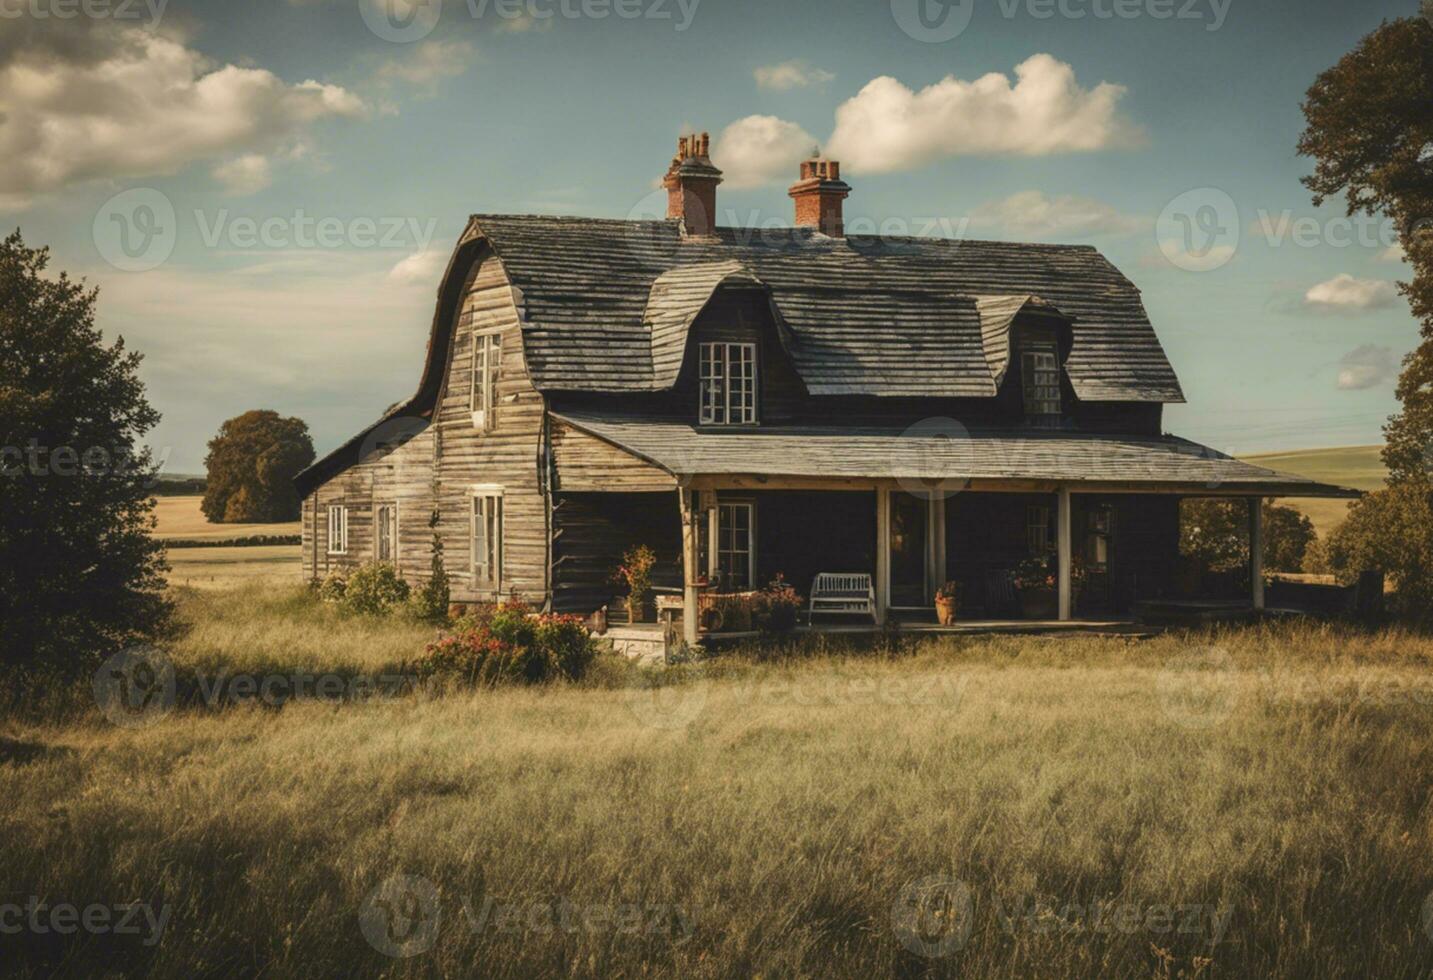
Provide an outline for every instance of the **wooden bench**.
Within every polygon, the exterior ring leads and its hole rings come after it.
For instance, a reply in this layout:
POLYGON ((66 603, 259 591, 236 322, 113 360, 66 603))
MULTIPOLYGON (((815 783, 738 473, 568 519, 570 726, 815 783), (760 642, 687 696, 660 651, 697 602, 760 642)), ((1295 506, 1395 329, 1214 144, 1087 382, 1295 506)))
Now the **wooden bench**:
POLYGON ((810 593, 809 618, 818 613, 869 615, 876 618, 875 599, 872 576, 864 573, 819 573, 814 580, 810 593))

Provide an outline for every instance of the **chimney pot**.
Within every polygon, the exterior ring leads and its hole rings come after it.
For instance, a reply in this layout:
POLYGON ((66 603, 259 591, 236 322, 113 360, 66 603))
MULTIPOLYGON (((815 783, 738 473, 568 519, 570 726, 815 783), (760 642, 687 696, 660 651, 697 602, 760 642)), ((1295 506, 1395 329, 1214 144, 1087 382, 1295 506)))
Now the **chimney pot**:
POLYGON ((809 227, 831 237, 844 237, 843 202, 852 189, 840 179, 839 162, 813 158, 800 163, 800 180, 789 189, 789 195, 795 200, 795 223, 797 227, 809 227))
POLYGON ((716 202, 716 186, 722 182, 722 172, 709 161, 709 134, 704 132, 680 137, 678 143, 678 156, 673 161, 663 181, 663 185, 668 191, 668 219, 681 219, 683 233, 687 236, 711 236, 715 230, 716 202))

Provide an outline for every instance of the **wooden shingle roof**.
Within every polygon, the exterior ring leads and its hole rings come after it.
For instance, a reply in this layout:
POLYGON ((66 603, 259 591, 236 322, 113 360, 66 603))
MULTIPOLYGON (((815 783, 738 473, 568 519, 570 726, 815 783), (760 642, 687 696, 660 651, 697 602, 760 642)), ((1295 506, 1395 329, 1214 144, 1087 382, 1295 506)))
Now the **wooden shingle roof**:
POLYGON ((867 480, 888 479, 959 485, 962 481, 1027 482, 1067 485, 1075 489, 1112 488, 1176 491, 1205 497, 1225 493, 1276 496, 1359 497, 1359 492, 1248 464, 1184 438, 1012 429, 965 429, 948 419, 945 427, 920 424, 911 427, 838 425, 768 426, 746 430, 705 431, 681 420, 626 417, 570 410, 554 414, 558 420, 597 437, 680 478, 707 476, 795 477, 867 480))
POLYGON ((730 275, 751 278, 765 286, 790 335, 792 360, 811 394, 857 394, 883 396, 990 396, 995 390, 977 297, 1039 297, 1073 322, 1073 346, 1065 369, 1079 398, 1095 401, 1181 402, 1184 396, 1133 284, 1092 247, 857 235, 835 240, 806 229, 719 229, 712 239, 682 238, 677 221, 630 221, 540 216, 476 215, 465 238, 485 238, 502 261, 522 300, 525 351, 534 381, 544 391, 622 392, 660 387, 671 377, 673 341, 705 302, 701 294, 730 275))

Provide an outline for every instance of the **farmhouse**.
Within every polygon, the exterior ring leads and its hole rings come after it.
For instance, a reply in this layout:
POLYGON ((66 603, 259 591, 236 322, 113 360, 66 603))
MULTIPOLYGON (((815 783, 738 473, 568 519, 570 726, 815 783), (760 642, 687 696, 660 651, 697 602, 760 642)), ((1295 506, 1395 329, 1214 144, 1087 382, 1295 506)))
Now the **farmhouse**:
POLYGON ((376 560, 393 562, 406 579, 426 577, 433 534, 440 535, 456 601, 484 601, 516 593, 555 610, 587 613, 618 602, 612 572, 626 549, 644 543, 657 553, 655 585, 681 607, 684 636, 698 640, 707 596, 758 588, 779 573, 806 595, 823 575, 841 575, 876 623, 898 610, 927 610, 946 580, 961 584, 963 611, 990 619, 1012 615, 1012 572, 1051 554, 1053 617, 1120 614, 1140 600, 1174 595, 1181 496, 1234 496, 1249 500, 1253 571, 1248 602, 1262 604, 1260 500, 1276 496, 1351 496, 1355 493, 1247 464, 1162 431, 1162 409, 1184 395, 1133 284, 1092 247, 844 234, 843 203, 850 191, 835 160, 808 159, 792 189, 796 226, 777 230, 716 227, 717 170, 704 135, 682 138, 666 176, 668 217, 641 221, 506 215, 473 215, 442 277, 422 376, 415 394, 301 474, 305 576, 376 560))

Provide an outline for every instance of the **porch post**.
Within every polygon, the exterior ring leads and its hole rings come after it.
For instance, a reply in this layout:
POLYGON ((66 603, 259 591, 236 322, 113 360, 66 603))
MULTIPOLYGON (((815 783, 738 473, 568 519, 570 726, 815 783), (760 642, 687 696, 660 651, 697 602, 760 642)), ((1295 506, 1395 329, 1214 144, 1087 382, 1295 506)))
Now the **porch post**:
POLYGON ((1263 576, 1264 566, 1264 538, 1262 518, 1262 497, 1252 497, 1248 499, 1249 515, 1249 537, 1252 602, 1254 610, 1264 610, 1265 600, 1263 576))
POLYGON ((948 578, 948 564, 946 550, 946 497, 938 490, 931 491, 929 519, 930 533, 932 540, 932 558, 931 595, 927 597, 929 601, 933 601, 935 592, 941 588, 948 578))
POLYGON ((1057 494, 1058 504, 1057 510, 1058 590, 1058 620, 1067 621, 1072 618, 1072 585, 1071 581, 1072 559, 1071 494, 1068 487, 1060 487, 1057 494))
POLYGON ((890 490, 879 485, 876 489, 876 564, 874 584, 876 599, 875 620, 878 625, 885 625, 889 604, 890 572, 890 543, 889 512, 890 490))
POLYGON ((701 573, 698 567, 698 538, 696 521, 702 516, 696 509, 694 492, 687 488, 679 488, 682 530, 683 574, 683 639, 688 646, 694 646, 699 642, 698 603, 697 582, 701 573))

